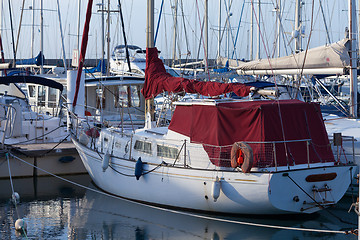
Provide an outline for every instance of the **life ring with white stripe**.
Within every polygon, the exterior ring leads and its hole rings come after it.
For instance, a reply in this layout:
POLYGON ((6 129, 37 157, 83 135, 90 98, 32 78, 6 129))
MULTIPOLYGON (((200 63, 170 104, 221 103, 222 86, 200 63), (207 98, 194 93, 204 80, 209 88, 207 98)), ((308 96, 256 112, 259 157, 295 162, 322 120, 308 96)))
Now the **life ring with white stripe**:
POLYGON ((242 171, 246 173, 249 173, 253 165, 253 151, 252 149, 247 143, 243 142, 235 142, 232 147, 231 152, 231 164, 232 168, 241 167, 242 171))

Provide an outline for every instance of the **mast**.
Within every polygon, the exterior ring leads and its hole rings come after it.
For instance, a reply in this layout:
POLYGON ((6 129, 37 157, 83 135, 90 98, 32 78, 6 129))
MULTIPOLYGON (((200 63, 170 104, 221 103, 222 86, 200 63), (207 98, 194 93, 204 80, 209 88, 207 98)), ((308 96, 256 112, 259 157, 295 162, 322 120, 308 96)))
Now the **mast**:
POLYGON ((230 58, 230 30, 231 32, 230 19, 231 15, 230 10, 230 0, 228 2, 228 6, 229 6, 227 10, 227 30, 226 47, 227 54, 226 55, 227 58, 230 58))
POLYGON ((204 32, 205 38, 204 46, 205 48, 205 71, 207 74, 208 70, 208 0, 205 0, 205 7, 204 12, 205 10, 204 23, 204 28, 205 34, 204 32))
POLYGON ((281 33, 280 35, 281 27, 281 0, 278 0, 277 5, 277 57, 280 57, 280 39, 281 41, 280 37, 281 33))
POLYGON ((299 31, 300 31, 301 23, 301 2, 300 0, 296 0, 295 11, 295 20, 293 36, 295 41, 295 53, 297 53, 301 51, 301 35, 299 31))
POLYGON ((122 30, 124 42, 126 54, 127 63, 128 63, 129 72, 131 72, 131 65, 129 57, 129 53, 128 49, 127 40, 125 32, 124 20, 123 17, 121 4, 120 0, 118 0, 118 4, 119 10, 121 21, 122 30))
POLYGON ((9 13, 10 20, 11 34, 12 40, 13 56, 13 61, 12 65, 15 66, 16 62, 16 55, 15 44, 14 35, 13 26, 12 17, 11 4, 10 0, 8 1, 9 13))
POLYGON ((153 48, 154 46, 154 0, 147 0, 147 18, 146 37, 146 47, 149 48, 153 48))
MULTIPOLYGON (((4 51, 2 43, 2 31, 3 23, 2 25, 3 11, 3 1, 1 1, 0 4, 0 44, 1 58, 1 62, 4 63, 5 63, 4 51)), ((1 72, 0 74, 1 74, 0 76, 7 76, 7 73, 5 69, 2 74, 1 72)))
POLYGON ((253 2, 251 2, 251 17, 250 26, 251 24, 250 29, 250 60, 253 60, 253 34, 254 30, 253 17, 254 19, 253 13, 254 15, 253 10, 253 2))
POLYGON ((66 60, 65 47, 64 42, 64 38, 62 30, 61 17, 60 11, 59 0, 57 0, 57 6, 59 22, 60 33, 61 35, 62 48, 63 56, 63 61, 65 72, 67 72, 66 60))
POLYGON ((44 72, 43 63, 44 65, 43 60, 43 0, 41 0, 40 3, 40 29, 41 27, 40 34, 41 32, 40 39, 40 52, 41 52, 40 56, 41 60, 40 63, 41 61, 40 70, 40 74, 43 74, 44 72))
POLYGON ((218 51, 218 56, 217 56, 218 58, 221 54, 220 55, 221 42, 220 37, 221 39, 221 0, 219 0, 219 5, 218 20, 218 49, 217 53, 218 51))
POLYGON ((108 0, 108 4, 107 15, 108 19, 107 17, 107 69, 106 74, 109 75, 110 65, 109 67, 110 61, 110 0, 108 0))
POLYGON ((34 56, 34 32, 35 16, 35 0, 32 0, 32 24, 31 39, 31 58, 35 57, 34 56))
POLYGON ((260 31, 261 19, 260 15, 261 7, 261 0, 258 0, 258 21, 257 36, 257 59, 260 59, 260 31))
POLYGON ((81 10, 80 12, 81 6, 81 0, 79 0, 78 9, 78 19, 77 34, 77 48, 79 51, 80 47, 79 48, 80 41, 80 20, 81 10))
MULTIPOLYGON (((147 17, 146 36, 146 48, 154 48, 154 0, 147 0, 147 17)), ((147 101, 146 99, 145 112, 146 121, 145 127, 150 128, 151 128, 151 123, 154 119, 152 112, 153 99, 148 99, 147 101)))
POLYGON ((178 0, 175 1, 174 12, 174 21, 173 38, 173 57, 172 55, 173 61, 173 65, 175 64, 176 54, 176 48, 177 32, 177 14, 178 4, 178 0))
POLYGON ((351 117, 356 118, 357 118, 357 95, 358 91, 357 86, 357 56, 356 45, 357 47, 356 40, 357 29, 356 26, 356 9, 355 0, 350 0, 348 1, 349 9, 349 35, 351 47, 350 54, 350 64, 351 68, 350 73, 350 111, 351 117))
MULTIPOLYGON (((89 0, 88 3, 86 15, 84 28, 82 38, 81 49, 79 59, 79 63, 77 75, 76 80, 76 88, 75 90, 73 104, 72 103, 73 108, 75 108, 77 101, 80 85, 82 70, 85 58, 86 51, 88 40, 89 27, 90 23, 93 0, 89 0)), ((75 112, 74 109, 72 110, 75 112)))
POLYGON ((101 72, 101 76, 103 73, 103 69, 105 62, 104 63, 105 55, 104 57, 105 51, 104 47, 105 41, 105 32, 104 28, 105 30, 104 15, 104 0, 102 0, 101 8, 102 24, 102 45, 101 47, 102 51, 102 55, 101 72))

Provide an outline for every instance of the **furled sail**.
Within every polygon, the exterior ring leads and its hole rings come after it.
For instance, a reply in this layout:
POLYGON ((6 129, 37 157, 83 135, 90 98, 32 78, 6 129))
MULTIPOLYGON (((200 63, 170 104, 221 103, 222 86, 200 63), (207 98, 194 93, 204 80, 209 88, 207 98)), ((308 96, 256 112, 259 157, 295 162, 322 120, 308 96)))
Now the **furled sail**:
POLYGON ((344 39, 332 44, 310 49, 306 53, 305 51, 287 56, 278 58, 256 60, 248 62, 236 61, 232 59, 220 58, 218 59, 218 63, 224 65, 227 60, 230 67, 238 70, 238 74, 288 74, 297 74, 301 72, 305 74, 317 74, 321 73, 336 74, 340 74, 344 73, 344 69, 350 64, 349 49, 349 39, 344 39))
POLYGON ((164 91, 177 93, 176 92, 198 93, 205 96, 216 96, 227 93, 232 92, 239 96, 247 96, 250 92, 250 87, 240 83, 230 83, 208 82, 200 81, 178 77, 174 77, 167 73, 164 66, 162 61, 158 57, 158 52, 156 48, 147 48, 146 53, 146 60, 145 81, 142 93, 146 99, 156 96, 164 91))

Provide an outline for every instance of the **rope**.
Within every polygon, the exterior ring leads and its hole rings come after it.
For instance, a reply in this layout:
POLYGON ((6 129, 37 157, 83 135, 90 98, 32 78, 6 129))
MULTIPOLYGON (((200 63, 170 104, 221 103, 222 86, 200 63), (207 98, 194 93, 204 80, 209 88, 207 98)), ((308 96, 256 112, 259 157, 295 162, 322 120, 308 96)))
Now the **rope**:
MULTIPOLYGON (((65 138, 58 142, 56 145, 46 152, 42 154, 37 156, 38 157, 42 157, 53 151, 53 150, 66 140, 67 140, 67 139, 70 135, 69 133, 65 138)), ((28 157, 31 157, 28 155, 24 152, 18 149, 13 149, 14 151, 19 152, 24 155, 28 157)))
MULTIPOLYGON (((15 210, 17 215, 17 219, 21 219, 20 218, 17 206, 17 200, 16 200, 14 188, 12 178, 10 164, 9 159, 9 155, 10 154, 6 153, 6 159, 7 159, 9 175, 11 188, 12 192, 12 197, 13 203, 15 207, 15 210)), ((22 232, 25 236, 26 239, 28 239, 25 229, 22 226, 21 229, 22 227, 22 232)))
POLYGON ((211 217, 193 213, 179 211, 146 204, 123 198, 95 189, 88 187, 56 175, 38 167, 19 158, 13 155, 14 158, 29 165, 38 169, 54 177, 74 185, 93 192, 97 193, 116 199, 122 200, 131 203, 159 210, 173 213, 188 216, 220 222, 231 223, 250 226, 278 229, 311 232, 327 233, 336 234, 346 234, 353 233, 356 231, 354 230, 347 231, 329 230, 315 229, 303 228, 289 227, 273 225, 265 224, 260 224, 248 222, 241 221, 231 220, 220 218, 211 217))
POLYGON ((164 164, 166 167, 167 163, 163 161, 155 167, 153 169, 146 172, 142 173, 142 175, 145 175, 154 171, 160 167, 164 164))
MULTIPOLYGON (((161 163, 151 170, 148 171, 141 174, 142 176, 152 172, 160 167, 164 164, 165 165, 167 165, 167 163, 163 161, 162 163, 161 163)), ((124 176, 131 177, 135 177, 135 174, 133 175, 126 174, 121 172, 117 170, 112 166, 109 163, 109 167, 116 172, 124 176)), ((94 149, 98 155, 101 159, 102 161, 103 159, 101 155, 97 150, 95 147, 94 149)))
POLYGON ((8 153, 6 153, 6 157, 8 165, 8 169, 9 173, 10 183, 12 192, 13 204, 14 202, 16 212, 18 219, 20 218, 19 215, 17 207, 17 206, 16 202, 17 203, 16 199, 14 199, 15 194, 12 178, 10 165, 8 153))
POLYGON ((131 177, 135 177, 135 175, 131 175, 122 173, 121 172, 117 170, 109 164, 109 167, 117 173, 123 175, 124 176, 131 177))
POLYGON ((60 126, 42 135, 35 138, 31 139, 16 143, 17 144, 21 144, 36 140, 41 138, 55 131, 60 128, 65 127, 65 125, 60 125, 60 126))

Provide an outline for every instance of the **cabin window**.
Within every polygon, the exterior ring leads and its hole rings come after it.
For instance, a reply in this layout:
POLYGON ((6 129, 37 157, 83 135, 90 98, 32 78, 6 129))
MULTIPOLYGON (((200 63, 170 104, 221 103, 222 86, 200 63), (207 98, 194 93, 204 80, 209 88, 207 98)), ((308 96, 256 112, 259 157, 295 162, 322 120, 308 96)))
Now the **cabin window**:
POLYGON ((48 107, 51 108, 56 108, 56 104, 57 106, 56 102, 57 90, 53 88, 49 88, 48 91, 48 107))
POLYGON ((117 106, 122 107, 120 106, 127 107, 140 107, 140 87, 136 85, 130 85, 126 86, 125 85, 117 87, 119 88, 115 95, 115 104, 116 108, 117 106))
POLYGON ((132 106, 131 105, 131 101, 128 100, 131 100, 131 92, 129 90, 130 86, 128 86, 122 85, 124 86, 119 86, 118 91, 119 106, 126 107, 132 106))
POLYGON ((138 107, 140 107, 140 87, 137 85, 132 85, 131 87, 130 85, 131 91, 131 106, 138 107))
POLYGON ((45 87, 43 86, 38 86, 38 96, 37 103, 38 101, 38 106, 45 106, 45 98, 46 94, 45 91, 45 87))
POLYGON ((162 157, 174 159, 176 159, 178 155, 179 151, 177 148, 160 145, 157 145, 157 156, 162 157))
POLYGON ((151 143, 138 140, 136 140, 134 147, 135 150, 146 153, 151 154, 152 154, 151 143))
POLYGON ((35 98, 36 96, 36 86, 32 85, 29 85, 28 89, 29 93, 28 91, 29 95, 30 98, 35 98))
POLYGON ((103 90, 101 88, 97 88, 99 89, 96 89, 96 107, 97 109, 101 109, 105 108, 105 98, 103 90))
POLYGON ((131 69, 131 72, 136 74, 143 75, 144 75, 144 72, 141 71, 137 69, 131 69))

